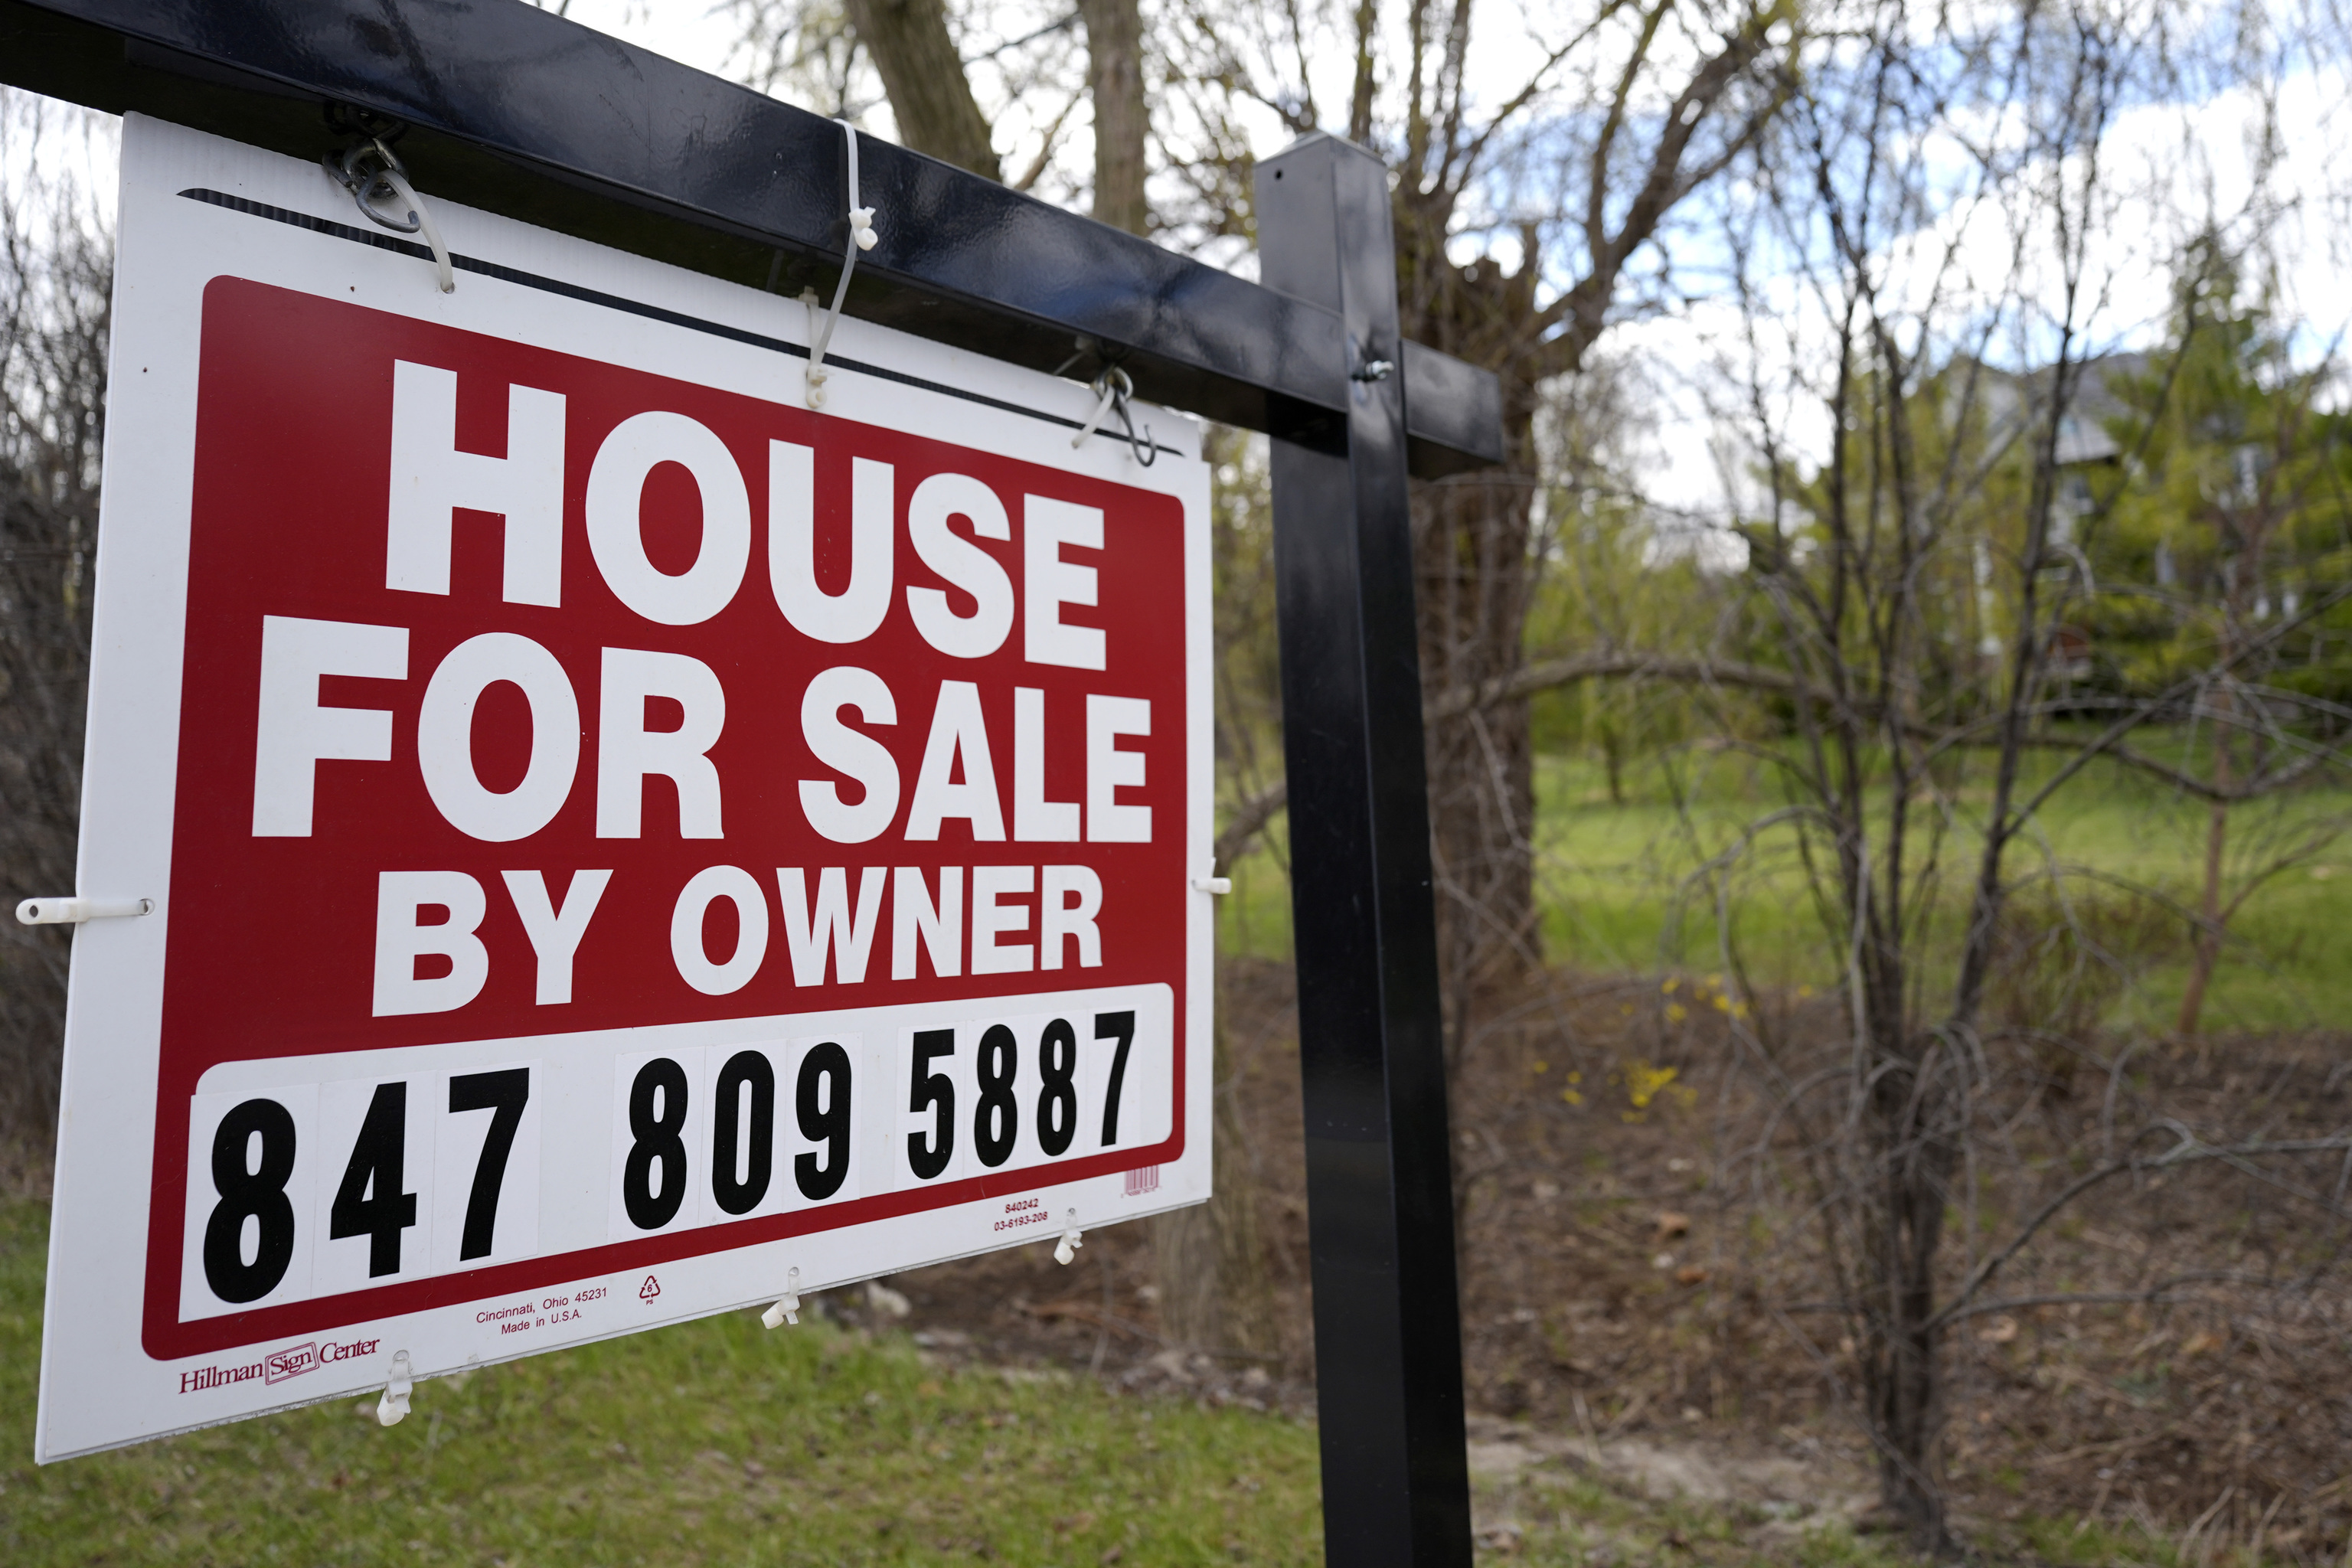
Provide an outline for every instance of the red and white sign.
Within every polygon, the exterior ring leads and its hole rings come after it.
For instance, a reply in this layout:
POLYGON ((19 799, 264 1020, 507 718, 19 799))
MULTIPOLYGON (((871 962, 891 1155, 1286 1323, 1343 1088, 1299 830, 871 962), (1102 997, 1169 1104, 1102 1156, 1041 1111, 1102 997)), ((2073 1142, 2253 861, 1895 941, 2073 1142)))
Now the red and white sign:
POLYGON ((38 1444, 44 1460, 385 1384, 397 1354, 421 1377, 1155 1212, 1207 1196, 1209 895, 1207 479, 1189 421, 1150 409, 1150 465, 1120 436, 1076 438, 1094 405, 1086 388, 846 320, 834 337, 824 413, 806 405, 803 306, 442 203, 435 216, 460 260, 456 291, 366 224, 318 168, 136 117, 128 122, 80 886, 86 899, 152 900, 152 914, 84 924, 75 948, 38 1444))

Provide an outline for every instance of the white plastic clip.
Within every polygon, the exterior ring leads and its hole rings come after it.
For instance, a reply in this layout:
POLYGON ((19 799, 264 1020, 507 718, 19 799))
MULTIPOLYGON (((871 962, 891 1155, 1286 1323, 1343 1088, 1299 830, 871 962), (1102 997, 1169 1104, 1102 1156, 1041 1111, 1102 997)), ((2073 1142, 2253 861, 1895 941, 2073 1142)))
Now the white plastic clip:
POLYGON ((1066 1267, 1072 1262, 1076 1249, 1083 1246, 1083 1233, 1076 1224, 1076 1215, 1074 1209, 1066 1212, 1069 1224, 1057 1241, 1054 1256, 1057 1263, 1066 1267))
POLYGON ((153 901, 148 899, 126 900, 98 900, 77 898, 54 897, 26 899, 17 905, 15 917, 24 925, 79 924, 91 920, 138 917, 152 912, 153 901))
POLYGON ((394 1354, 389 1382, 377 1407, 376 1416, 381 1426, 387 1427, 398 1424, 409 1412, 413 1387, 412 1366, 408 1352, 402 1350, 394 1354))
POLYGON ((1071 441, 1072 449, 1077 449, 1095 432, 1120 398, 1122 382, 1131 388, 1131 383, 1121 369, 1113 365, 1097 378, 1094 388, 1099 392, 1099 400, 1095 409, 1071 441))
POLYGON ((858 253, 874 247, 878 239, 873 224, 876 208, 859 205, 860 191, 856 132, 847 120, 836 120, 845 132, 847 157, 847 219, 850 232, 844 262, 830 309, 819 320, 817 297, 813 288, 804 289, 799 299, 810 314, 810 339, 808 364, 805 378, 805 401, 813 410, 824 405, 824 359, 843 305, 858 253))
POLYGON ((1234 889, 1231 878, 1212 875, 1193 878, 1191 884, 1195 889, 1216 896, 1229 895, 1234 889))
POLYGON ((783 1296, 763 1313, 761 1321, 765 1328, 772 1330, 787 1323, 797 1326, 801 1302, 798 1289, 800 1271, 795 1268, 788 1271, 787 1289, 783 1296))

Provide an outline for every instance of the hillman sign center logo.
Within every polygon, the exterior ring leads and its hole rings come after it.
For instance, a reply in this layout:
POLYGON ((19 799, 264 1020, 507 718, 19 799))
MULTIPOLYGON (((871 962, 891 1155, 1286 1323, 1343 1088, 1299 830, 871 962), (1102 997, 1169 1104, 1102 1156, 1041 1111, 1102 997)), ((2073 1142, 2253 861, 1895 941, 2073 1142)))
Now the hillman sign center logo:
POLYGON ((180 1373, 179 1392, 184 1394, 259 1379, 266 1384, 277 1384, 331 1363, 373 1356, 380 1342, 376 1338, 346 1342, 312 1342, 270 1352, 258 1361, 234 1366, 206 1365, 180 1373))

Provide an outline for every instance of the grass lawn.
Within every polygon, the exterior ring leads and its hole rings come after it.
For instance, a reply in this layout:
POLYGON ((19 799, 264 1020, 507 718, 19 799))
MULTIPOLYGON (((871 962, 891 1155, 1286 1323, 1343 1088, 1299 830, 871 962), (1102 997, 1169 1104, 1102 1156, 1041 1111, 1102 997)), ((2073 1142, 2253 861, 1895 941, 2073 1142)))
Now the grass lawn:
POLYGON ((406 1422, 382 1429, 367 1404, 345 1400, 37 1469, 31 1462, 47 1223, 46 1205, 0 1205, 0 1561, 17 1568, 51 1564, 474 1563, 595 1565, 992 1563, 1068 1565, 1320 1563, 1315 1432, 1282 1416, 1115 1395, 1066 1374, 935 1371, 902 1336, 873 1340, 820 1324, 768 1333, 751 1314, 721 1317, 419 1385, 406 1422))
MULTIPOLYGON (((1162 1564, 1319 1564, 1323 1559, 1314 1429, 1284 1415, 1117 1394, 1069 1373, 933 1367, 903 1334, 876 1338, 821 1323, 769 1334, 744 1313, 420 1384, 407 1421, 382 1429, 370 1401, 343 1400, 40 1468, 30 1462, 47 1208, 19 1200, 0 1207, 0 1562, 16 1568, 64 1564, 498 1564, 513 1565, 991 1563, 1134 1568, 1162 1564)), ((1834 1520, 1789 1528, 1758 1507, 1649 1501, 1629 1485, 1599 1482, 1556 1462, 1474 1478, 1482 1525, 1479 1560, 1543 1568, 1899 1568, 1909 1560, 1881 1538, 1861 1541, 1834 1520)))
MULTIPOLYGON (((1628 771, 1625 803, 1611 803, 1600 768, 1577 757, 1547 756, 1538 764, 1539 884, 1549 957, 1588 973, 1724 968, 1723 918, 1759 984, 1822 985, 1834 980, 1791 826, 1754 826, 1789 805, 1771 773, 1744 755, 1682 754, 1670 772, 1655 761, 1628 771), (1732 869, 1721 889, 1694 877, 1710 860, 1732 869)), ((2169 1027, 2187 972, 2187 923, 2160 914, 2166 900, 2185 910, 2196 902, 2207 822, 2206 807, 2122 770, 2096 767, 2054 796, 2008 864, 2012 879, 2055 868, 2064 873, 2068 898, 2137 903, 2158 942, 2109 1022, 2169 1027)), ((2352 837, 2347 836, 2263 884, 2238 913, 2207 1005, 2207 1028, 2270 1031, 2352 1019, 2352 837)), ((2231 816, 2229 887, 2307 834, 2352 819, 2352 789, 2312 789, 2238 807, 2231 816)), ((1981 841, 1970 826, 1987 792, 1979 780, 1952 790, 1951 826, 1938 852, 1944 869, 1942 916, 1957 922, 1981 841)), ((1923 809, 1912 853, 1928 848, 1923 809)), ((2038 756, 2026 787, 2053 764, 2038 756)))
MULTIPOLYGON (((1600 764, 1580 755, 1549 754, 1538 759, 1538 887, 1549 960, 1590 974, 1724 970, 1723 921, 1759 984, 1824 986, 1836 979, 1790 825, 1750 830, 1789 804, 1771 773, 1748 755, 1687 751, 1628 766, 1623 804, 1612 803, 1600 764), (1694 877, 1712 861, 1730 869, 1719 887, 1694 877)), ((2104 900, 2112 909, 2135 904, 2145 945, 2134 980, 2106 1019, 2111 1025, 2170 1027, 2187 973, 2188 921, 2163 910, 2194 907, 2205 841, 2207 809, 2138 774, 2098 763, 2054 797, 2009 861, 2012 879, 2060 868, 2071 900, 2104 900)), ((2352 1021, 2352 834, 2262 885, 2234 919, 2203 1020, 2208 1029, 2263 1031, 2352 1021)), ((1221 902, 1219 941, 1224 952, 1286 960, 1291 944, 1282 820, 1277 819, 1263 849, 1230 869, 1235 891, 1221 902)), ((2231 822, 2229 889, 2305 835, 2352 821, 2352 788, 2313 788, 2235 808, 2231 822)), ((1971 827, 1987 791, 1973 774, 1951 789, 1950 827, 1937 851, 1945 872, 1938 917, 1957 922, 1980 842, 1971 827)), ((2055 765, 2049 754, 2033 755, 2027 787, 2055 765)), ((1922 809, 1913 855, 1927 847, 1928 812, 1922 809)), ((2167 736, 2143 742, 2161 751, 2167 736)))
MULTIPOLYGON (((47 1205, 19 1201, 0 1205, 0 1559, 15 1568, 63 1564, 562 1564, 1004 1563, 1049 1565, 1318 1564, 1323 1560, 1314 1429, 1282 1415, 1115 1394, 1066 1373, 940 1369, 901 1334, 875 1338, 818 1322, 770 1334, 742 1313, 419 1384, 407 1421, 382 1429, 370 1401, 343 1400, 40 1468, 31 1463, 47 1205)), ((1670 1563, 1898 1566, 1902 1557, 1834 1528, 1758 1538, 1756 1510, 1655 1502, 1547 1467, 1476 1481, 1481 1516, 1502 1522, 1481 1542, 1480 1559, 1570 1568, 1670 1563)))

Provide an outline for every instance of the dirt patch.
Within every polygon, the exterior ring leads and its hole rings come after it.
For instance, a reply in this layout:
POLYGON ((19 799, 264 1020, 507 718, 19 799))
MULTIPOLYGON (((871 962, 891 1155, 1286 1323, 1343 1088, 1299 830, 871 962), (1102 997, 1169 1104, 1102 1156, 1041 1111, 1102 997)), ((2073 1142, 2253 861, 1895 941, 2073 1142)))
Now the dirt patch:
MULTIPOLYGON (((1762 1178, 1751 1153, 1761 1113, 1729 1063, 1732 1000, 1703 975, 1601 980, 1553 975, 1534 990, 1484 1003, 1486 1024, 1468 1039, 1455 1089, 1465 1377, 1480 1432, 1473 1460, 1492 1476, 1531 1465, 1581 1466, 1633 1491, 1853 1517, 1869 1499, 1871 1467, 1850 1406, 1851 1355, 1802 1205, 1762 1178)), ((2352 1535, 2351 1307, 2336 1268, 2348 1237, 2326 1193, 2286 1194, 2274 1180, 2218 1164, 2173 1176, 2110 1184, 2073 1208, 2004 1273, 2001 1297, 2150 1297, 2022 1305, 1964 1321, 1951 1337, 1946 1458, 1961 1518, 1986 1531, 2032 1516, 2127 1523, 2174 1536, 2204 1515, 2201 1541, 2248 1542, 2259 1531, 2278 1561, 2338 1561, 2352 1535)), ((1225 977, 1234 1078, 1283 1326, 1279 1358, 1248 1363, 1161 1342, 1144 1226, 1097 1232, 1066 1271, 1041 1246, 898 1278, 936 1352, 1092 1370, 1124 1385, 1304 1413, 1313 1406, 1305 1207, 1292 982, 1278 965, 1234 965, 1225 977)), ((2210 1136, 2319 1137, 2352 1121, 2352 1060, 2340 1036, 2232 1040, 2201 1051, 2136 1047, 2110 1093, 2104 1066, 2057 1086, 2045 1072, 2005 1114, 2004 1145, 1979 1174, 1979 1246, 2060 1172, 2096 1156, 2103 1135, 2160 1113, 2210 1136)), ((1784 1028, 1835 1030, 1833 1008, 1797 994, 1769 1002, 1784 1028)), ((1970 1237, 1954 1225, 1950 1274, 1966 1265, 1970 1237)))
MULTIPOLYGON (((1732 1008, 1770 1006, 1778 1027, 1834 1043, 1834 1006, 1803 994, 1742 1003, 1704 975, 1605 979, 1554 974, 1519 994, 1484 998, 1454 1083, 1465 1377, 1483 1508, 1510 1507, 1522 1479, 1580 1476, 1628 1497, 1717 1505, 1766 1531, 1867 1519, 1873 1466, 1852 1409, 1852 1358, 1801 1195, 1765 1179, 1760 1102, 1735 1068, 1732 1008)), ((2352 1307, 2343 1279, 2352 1161, 2218 1163, 2108 1184, 2067 1210, 2002 1276, 2003 1307, 1961 1321, 1949 1338, 1945 1461, 1963 1527, 1989 1539, 2032 1518, 2196 1536, 2200 1549, 2260 1542, 2270 1561, 2341 1563, 2352 1538, 2352 1307)), ((1314 1378, 1294 985, 1285 966, 1244 963, 1223 977, 1235 1101, 1279 1320, 1276 1353, 1252 1358, 1167 1342, 1160 1322, 1149 1222, 1094 1231, 1066 1268, 1044 1242, 812 1299, 812 1310, 867 1328, 908 1331, 928 1356, 1023 1375, 1088 1373, 1127 1389, 1311 1417, 1314 1378)), ((2050 1185, 2154 1118, 2204 1138, 2319 1139, 2352 1124, 2352 1037, 2313 1033, 2206 1043, 2100 1042, 2074 1074, 2027 1073, 1973 1179, 1979 1225, 1948 1224, 1948 1279, 2050 1185)), ((9 1190, 46 1190, 47 1159, 0 1161, 9 1190)), ((1989 1049, 2046 1052, 2046 1042, 1993 1042, 1989 1049)))
POLYGON ((1738 1444, 1736 1437, 1715 1432, 1675 1441, 1628 1439, 1606 1442, 1487 1415, 1469 1418, 1469 1467, 1474 1477, 1509 1481, 1539 1464, 1565 1464, 1652 1501, 1685 1500, 1723 1505, 1799 1505, 1803 1510, 1853 1520, 1864 1515, 1875 1499, 1868 1475, 1847 1458, 1821 1458, 1808 1463, 1781 1451, 1738 1444))

